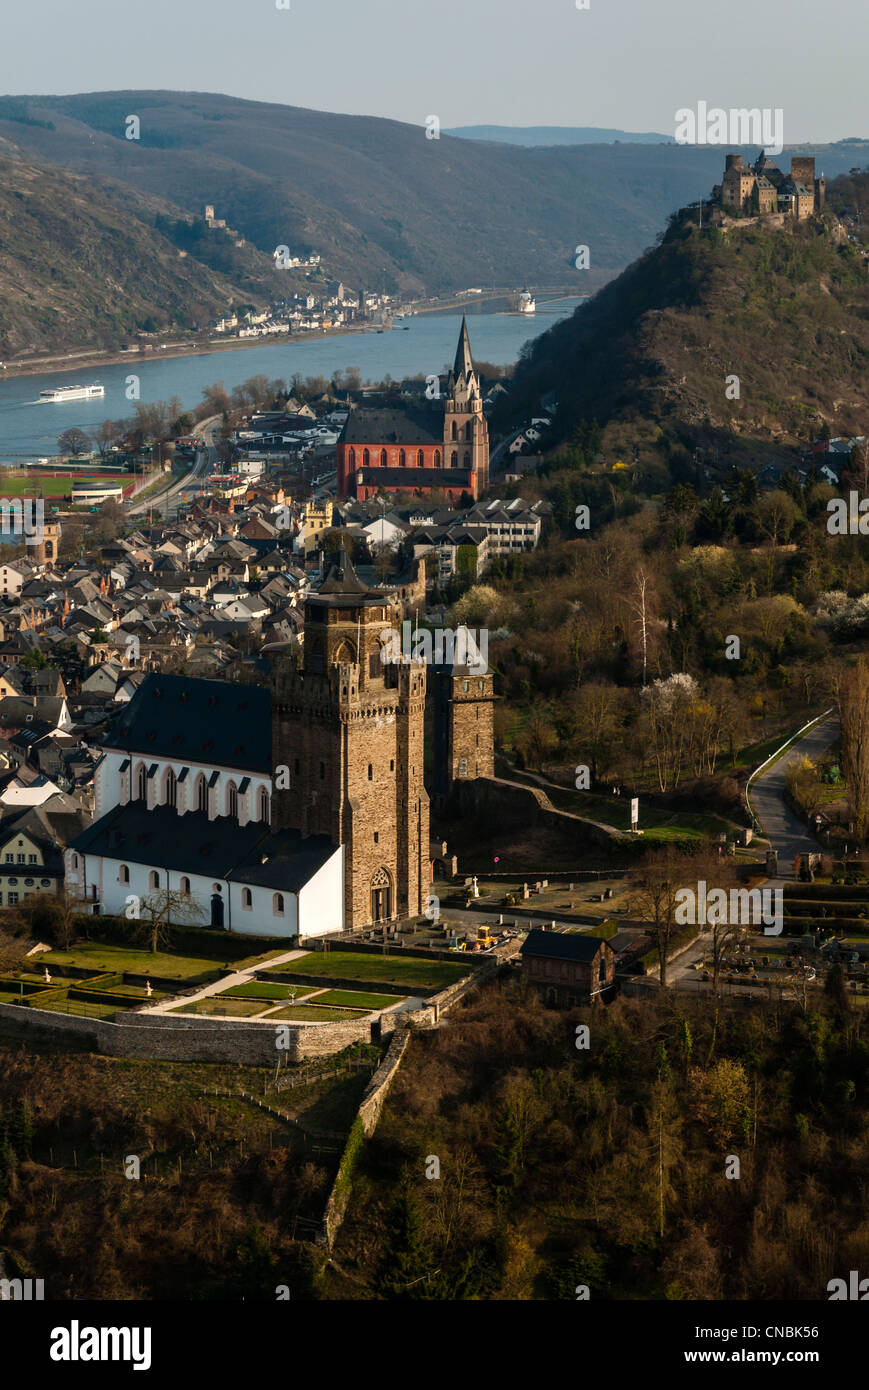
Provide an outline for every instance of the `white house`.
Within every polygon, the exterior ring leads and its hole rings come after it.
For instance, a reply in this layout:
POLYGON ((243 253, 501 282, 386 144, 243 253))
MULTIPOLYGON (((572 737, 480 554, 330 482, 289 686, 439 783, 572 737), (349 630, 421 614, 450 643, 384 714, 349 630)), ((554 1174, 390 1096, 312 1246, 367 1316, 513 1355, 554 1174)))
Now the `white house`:
POLYGON ((186 921, 244 933, 285 937, 317 935, 344 929, 344 851, 325 836, 305 837, 294 831, 272 831, 270 823, 272 780, 270 692, 266 688, 150 673, 107 732, 95 771, 95 821, 66 850, 66 877, 70 891, 103 914, 122 915, 136 910, 136 900, 168 890, 182 894, 192 905, 186 921))

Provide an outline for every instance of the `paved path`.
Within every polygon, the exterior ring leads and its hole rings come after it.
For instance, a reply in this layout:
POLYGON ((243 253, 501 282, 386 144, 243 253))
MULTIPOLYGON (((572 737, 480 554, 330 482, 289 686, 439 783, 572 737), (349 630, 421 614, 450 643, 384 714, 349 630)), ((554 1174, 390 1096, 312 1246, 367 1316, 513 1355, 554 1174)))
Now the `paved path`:
MULTIPOLYGON (((159 1002, 139 1012, 150 1013, 165 1013, 173 1011, 181 1002, 185 1004, 193 1003, 222 992, 236 985, 248 983, 255 978, 257 970, 278 968, 287 962, 309 954, 308 950, 294 949, 270 960, 223 977, 200 989, 193 994, 187 995, 180 1002, 177 997, 159 1002)), ((179 989, 184 989, 184 982, 179 980, 179 989)))
POLYGON ((818 841, 805 824, 784 801, 787 768, 806 756, 815 761, 838 737, 839 723, 837 716, 831 716, 809 730, 790 750, 752 782, 749 793, 755 813, 771 845, 778 853, 779 873, 782 879, 793 879, 793 861, 797 854, 818 853, 821 847, 818 841))

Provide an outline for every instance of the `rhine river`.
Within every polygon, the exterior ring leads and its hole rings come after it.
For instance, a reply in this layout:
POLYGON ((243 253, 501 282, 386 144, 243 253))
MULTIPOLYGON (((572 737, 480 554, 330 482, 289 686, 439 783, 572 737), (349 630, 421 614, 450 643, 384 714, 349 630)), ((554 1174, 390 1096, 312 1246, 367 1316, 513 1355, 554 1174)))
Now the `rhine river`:
MULTIPOLYGON (((139 377, 141 401, 152 402, 178 396, 187 410, 200 403, 203 388, 221 380, 228 390, 259 373, 289 382, 293 375, 331 377, 334 372, 357 366, 364 381, 439 373, 453 361, 461 323, 460 309, 422 313, 396 323, 392 331, 354 333, 160 360, 131 362, 2 380, 0 372, 0 466, 35 457, 56 455, 58 437, 73 425, 90 434, 103 420, 130 418, 135 405, 126 396, 126 379, 133 371, 139 377), (106 388, 104 399, 62 403, 39 403, 39 392, 51 386, 98 382, 106 388)), ((523 344, 571 313, 581 301, 570 297, 540 302, 534 317, 506 311, 504 301, 467 306, 472 351, 476 360, 505 365, 515 362, 523 344)))

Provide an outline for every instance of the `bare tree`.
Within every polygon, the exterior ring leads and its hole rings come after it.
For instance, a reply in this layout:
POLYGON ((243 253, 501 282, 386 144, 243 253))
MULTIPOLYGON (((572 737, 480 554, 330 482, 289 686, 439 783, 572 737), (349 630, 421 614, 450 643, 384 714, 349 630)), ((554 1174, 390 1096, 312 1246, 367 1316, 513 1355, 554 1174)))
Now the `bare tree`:
POLYGON ((204 914, 201 908, 192 898, 178 890, 161 889, 138 899, 139 924, 137 935, 147 942, 151 953, 156 954, 160 945, 169 941, 171 933, 170 928, 173 923, 191 924, 202 919, 204 914))

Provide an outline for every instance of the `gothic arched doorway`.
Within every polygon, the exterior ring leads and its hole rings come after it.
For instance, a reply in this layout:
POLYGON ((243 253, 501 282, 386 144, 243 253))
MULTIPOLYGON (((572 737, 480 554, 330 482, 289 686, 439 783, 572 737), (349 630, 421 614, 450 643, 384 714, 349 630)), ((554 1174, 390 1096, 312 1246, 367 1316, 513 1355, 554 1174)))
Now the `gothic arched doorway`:
POLYGON ((220 887, 215 884, 215 890, 212 894, 211 899, 211 918, 210 925, 214 928, 223 928, 224 924, 224 904, 220 887))
POLYGON ((392 889, 391 878, 386 868, 380 867, 374 874, 371 881, 371 922, 389 921, 392 916, 392 889))

